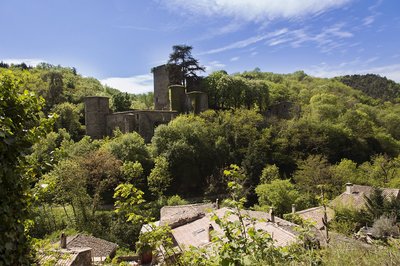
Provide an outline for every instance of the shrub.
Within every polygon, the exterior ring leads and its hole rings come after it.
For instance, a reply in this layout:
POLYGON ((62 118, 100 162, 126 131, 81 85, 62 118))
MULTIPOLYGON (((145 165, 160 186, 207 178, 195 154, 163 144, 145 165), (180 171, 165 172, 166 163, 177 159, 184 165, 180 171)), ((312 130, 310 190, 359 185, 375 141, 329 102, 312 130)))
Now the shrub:
POLYGON ((396 219, 391 217, 389 217, 382 215, 379 219, 375 220, 372 228, 372 232, 373 236, 380 238, 384 238, 391 237, 399 236, 399 229, 397 225, 396 224, 396 219))

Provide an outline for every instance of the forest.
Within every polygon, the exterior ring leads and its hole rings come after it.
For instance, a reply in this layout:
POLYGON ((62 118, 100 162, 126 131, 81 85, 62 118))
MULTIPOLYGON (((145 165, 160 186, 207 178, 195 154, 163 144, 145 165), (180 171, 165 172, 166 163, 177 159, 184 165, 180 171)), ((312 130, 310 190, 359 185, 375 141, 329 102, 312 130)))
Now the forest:
MULTIPOLYGON (((98 80, 80 75, 75 68, 56 66, 44 63, 35 67, 0 63, 0 122, 1 194, 4 199, 1 203, 1 230, 17 233, 0 236, 0 254, 17 254, 7 264, 31 264, 36 249, 43 248, 62 232, 83 232, 117 243, 122 251, 128 253, 134 251, 142 224, 159 219, 161 206, 220 200, 226 206, 239 204, 241 208, 267 211, 273 206, 278 217, 291 213, 292 203, 300 210, 321 205, 321 191, 325 200, 332 200, 343 192, 347 183, 385 188, 400 188, 400 84, 374 74, 324 78, 311 77, 302 71, 286 74, 263 72, 259 69, 231 74, 221 71, 213 72, 201 80, 201 86, 208 95, 210 109, 198 115, 182 114, 168 124, 158 126, 150 143, 146 143, 137 132, 123 133, 116 128, 112 137, 94 140, 85 135, 83 98, 89 96, 108 96, 111 100, 111 110, 116 111, 135 109, 153 109, 153 93, 133 95, 102 85, 98 80), (244 200, 237 203, 228 200, 233 186, 228 179, 229 173, 243 177, 239 187, 244 200)), ((334 231, 350 237, 366 224, 373 225, 377 218, 375 210, 380 210, 379 216, 395 214, 396 223, 400 221, 400 203, 382 201, 369 211, 341 210, 329 227, 334 231)), ((305 255, 289 258, 300 265, 312 261, 317 261, 316 265, 350 260, 353 255, 362 257, 363 251, 358 250, 340 255, 332 248, 320 253, 304 252, 303 247, 289 252, 305 255)), ((382 244, 381 254, 393 251, 394 261, 400 262, 398 242, 382 244)), ((386 260, 378 252, 369 261, 379 263, 386 260)), ((278 259, 269 263, 279 265, 283 262, 278 259)), ((198 258, 197 265, 209 265, 198 258)), ((198 251, 189 256, 200 258, 198 251)))

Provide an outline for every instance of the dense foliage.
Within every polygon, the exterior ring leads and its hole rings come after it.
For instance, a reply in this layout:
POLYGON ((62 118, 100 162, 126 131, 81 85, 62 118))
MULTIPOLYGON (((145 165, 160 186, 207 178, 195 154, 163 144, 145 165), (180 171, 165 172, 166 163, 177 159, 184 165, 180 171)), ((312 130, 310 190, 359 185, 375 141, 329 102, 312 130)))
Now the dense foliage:
POLYGON ((41 109, 43 105, 43 99, 39 98, 32 93, 26 90, 20 92, 21 83, 9 70, 0 76, 0 190, 1 199, 0 208, 0 265, 29 265, 30 261, 30 248, 26 233, 29 222, 28 218, 31 196, 29 190, 30 183, 34 181, 25 160, 25 156, 28 152, 32 144, 45 133, 48 128, 49 122, 41 117, 41 109))
MULTIPOLYGON (((152 94, 128 95, 102 85, 97 80, 80 76, 75 69, 43 64, 33 68, 22 66, 5 66, 0 67, 1 87, 1 157, 2 182, 17 192, 4 201, 5 221, 23 219, 15 228, 19 233, 23 232, 22 221, 29 216, 25 211, 29 193, 35 196, 32 201, 30 218, 35 222, 30 234, 40 238, 54 231, 71 227, 116 242, 121 246, 133 248, 145 216, 157 219, 162 205, 187 203, 182 199, 225 198, 230 189, 223 172, 229 164, 240 165, 244 179, 242 185, 247 207, 255 206, 263 210, 273 206, 279 216, 289 212, 293 203, 299 209, 318 205, 322 186, 327 199, 332 199, 343 191, 345 182, 383 187, 400 188, 400 106, 397 100, 397 82, 366 82, 371 76, 351 78, 351 83, 344 84, 344 78, 326 79, 310 77, 301 71, 283 75, 256 70, 230 75, 223 71, 215 72, 202 80, 202 86, 208 92, 211 109, 198 115, 182 114, 168 124, 158 126, 150 143, 146 143, 136 132, 125 134, 115 131, 113 136, 100 140, 93 140, 84 135, 83 99, 87 96, 99 95, 111 97, 113 110, 120 111, 132 108, 152 109, 152 94), (55 113, 53 131, 38 139, 39 133, 31 129, 40 128, 41 118, 55 113), (18 198, 21 212, 9 215, 11 202, 18 198), (390 91, 378 99, 369 91, 390 91), (20 166, 27 161, 30 179, 21 174, 27 171, 20 166), (46 99, 43 103, 24 89, 34 92, 46 99), (119 212, 111 211, 116 202, 119 212), (127 217, 136 223, 126 223, 127 217)), ((372 224, 384 214, 388 215, 399 207, 386 202, 382 206, 389 211, 371 216, 340 209, 332 228, 343 233, 353 232, 366 223, 372 224)), ((14 250, 15 245, 8 245, 6 250, 14 250)), ((28 251, 22 244, 20 254, 28 251)), ((23 234, 19 234, 20 241, 25 241, 23 234)), ((328 257, 335 252, 327 250, 328 257)), ((369 213, 382 207, 376 206, 369 213)))
POLYGON ((344 76, 339 78, 340 81, 347 85, 356 89, 360 90, 366 94, 374 98, 381 99, 385 101, 395 101, 397 102, 400 96, 400 85, 393 81, 381 76, 372 74, 368 74, 366 75, 350 75, 344 76))

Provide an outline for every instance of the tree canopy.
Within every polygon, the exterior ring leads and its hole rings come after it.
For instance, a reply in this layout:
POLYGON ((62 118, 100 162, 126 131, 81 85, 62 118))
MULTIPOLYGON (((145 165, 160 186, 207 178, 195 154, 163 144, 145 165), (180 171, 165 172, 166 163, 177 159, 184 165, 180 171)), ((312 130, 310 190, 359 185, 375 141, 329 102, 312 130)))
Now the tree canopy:
POLYGON ((205 72, 205 67, 200 65, 197 59, 192 56, 192 51, 193 47, 186 45, 175 45, 172 47, 173 51, 170 55, 168 62, 169 70, 175 78, 173 80, 185 86, 187 85, 189 79, 194 79, 198 78, 197 72, 205 72))

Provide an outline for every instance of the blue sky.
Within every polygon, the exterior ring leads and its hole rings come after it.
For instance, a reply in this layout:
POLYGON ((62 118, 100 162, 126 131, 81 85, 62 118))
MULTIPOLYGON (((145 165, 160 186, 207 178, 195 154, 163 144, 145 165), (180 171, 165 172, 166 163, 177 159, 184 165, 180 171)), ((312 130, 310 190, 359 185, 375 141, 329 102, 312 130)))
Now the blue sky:
POLYGON ((24 62, 33 65, 43 61, 53 64, 74 67, 85 76, 92 76, 113 87, 133 93, 152 91, 152 77, 150 69, 167 61, 172 46, 176 44, 193 45, 193 54, 207 69, 207 73, 221 69, 231 73, 246 71, 259 67, 262 71, 285 73, 303 70, 310 75, 324 77, 357 73, 376 73, 400 82, 400 1, 396 0, 0 0, 0 30, 2 38, 0 45, 0 60, 10 63, 24 62))

